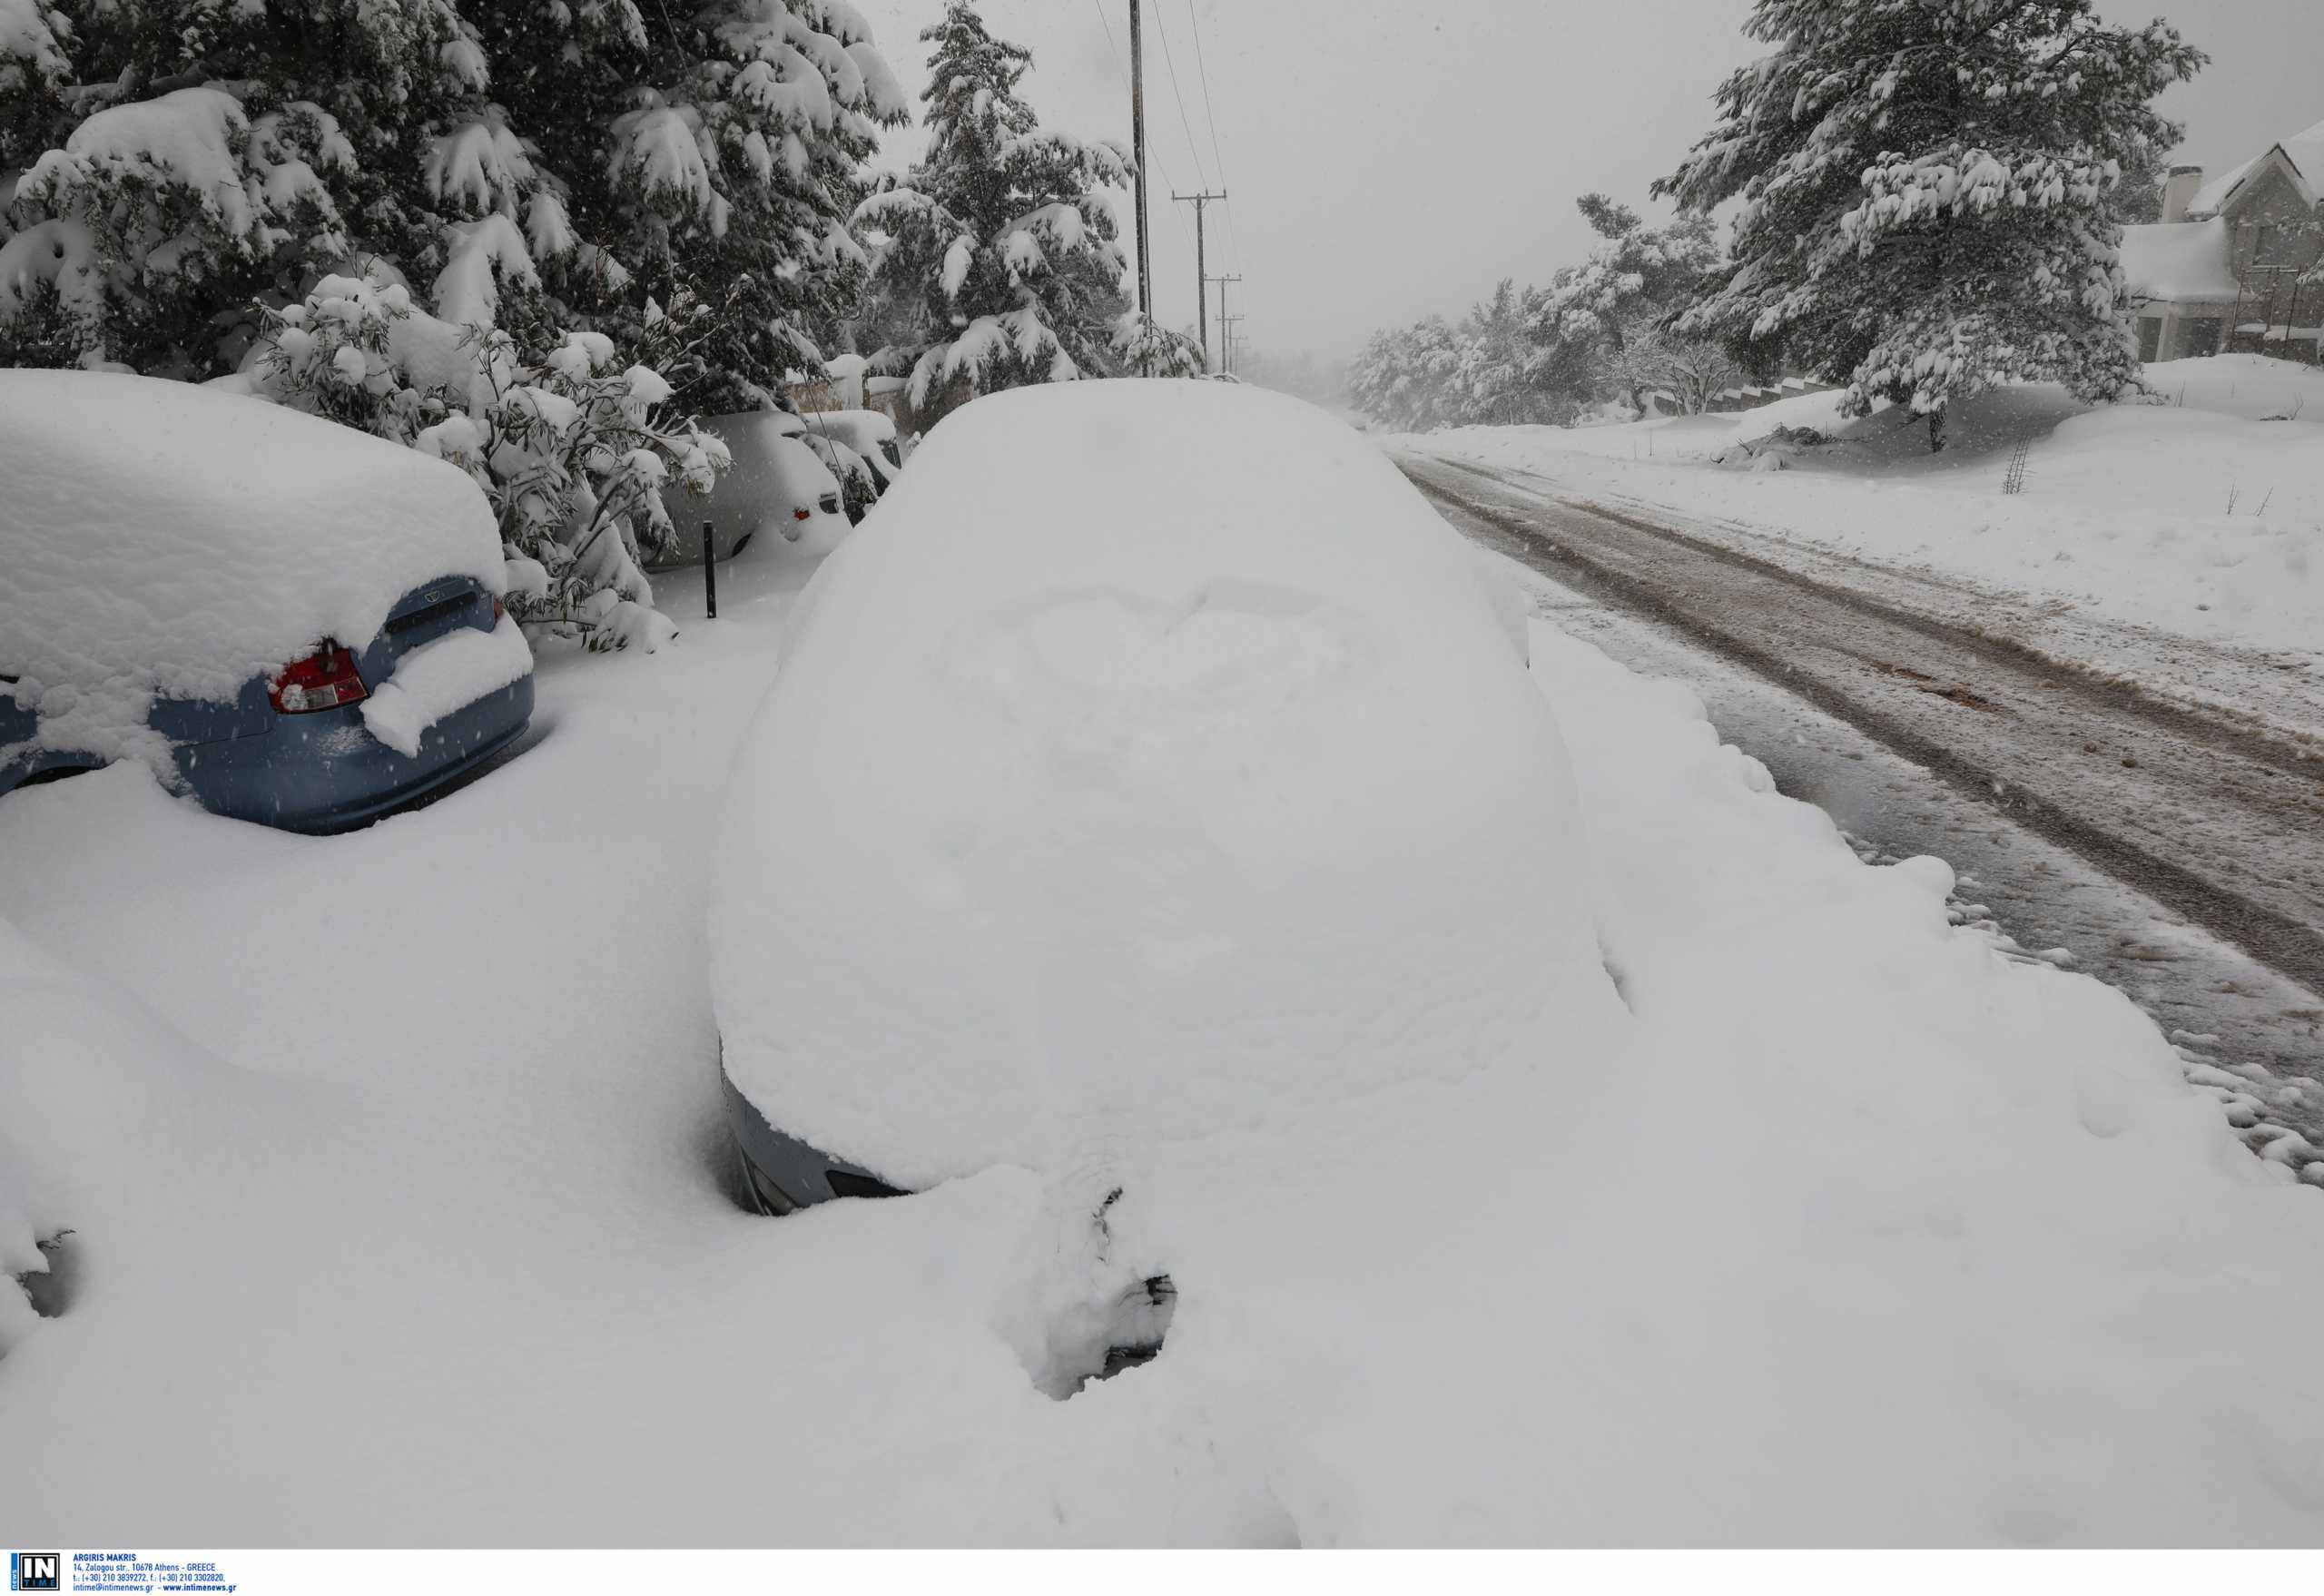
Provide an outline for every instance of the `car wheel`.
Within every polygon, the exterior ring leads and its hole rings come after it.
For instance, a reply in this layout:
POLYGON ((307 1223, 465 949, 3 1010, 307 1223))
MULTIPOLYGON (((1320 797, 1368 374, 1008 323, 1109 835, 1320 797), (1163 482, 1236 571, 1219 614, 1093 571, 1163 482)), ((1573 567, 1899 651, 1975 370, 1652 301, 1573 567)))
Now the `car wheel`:
POLYGON ((60 781, 93 773, 103 767, 97 764, 50 767, 31 774, 15 784, 19 787, 26 787, 60 781))

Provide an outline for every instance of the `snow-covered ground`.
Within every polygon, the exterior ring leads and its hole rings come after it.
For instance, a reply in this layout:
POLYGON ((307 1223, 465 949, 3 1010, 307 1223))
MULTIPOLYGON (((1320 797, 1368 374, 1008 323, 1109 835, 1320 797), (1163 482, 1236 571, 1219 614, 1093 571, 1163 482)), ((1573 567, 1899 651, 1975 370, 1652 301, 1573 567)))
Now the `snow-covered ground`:
POLYGON ((1851 424, 1836 417, 1837 393, 1812 393, 1746 412, 1582 429, 1479 427, 1391 440, 1394 445, 1542 477, 1573 498, 1651 508, 1710 536, 1787 562, 1808 551, 1944 575, 1973 586, 1961 609, 2039 651, 2186 697, 2222 703, 2295 736, 2324 730, 2324 369, 2255 355, 2163 362, 2148 372, 2164 403, 2085 409, 2053 385, 2008 388, 1971 401, 1950 425, 1948 448, 1932 455, 1919 420, 1890 410, 1851 424), (1780 426, 1813 429, 1840 442, 1779 451, 1785 470, 1757 469, 1744 448, 1780 426), (2230 647, 2249 656, 2249 674, 2174 660, 2142 632, 2230 647), (2027 596, 2031 614, 2020 617, 1978 601, 1975 590, 2027 596), (2019 444, 2025 445, 2022 493, 2004 490, 2019 444))
POLYGON ((2015 960, 1946 921, 1945 866, 1863 864, 1820 812, 1776 796, 1757 764, 1718 743, 1695 700, 1536 622, 1532 669, 1572 760, 1590 918, 1620 994, 1576 1006, 1539 1057, 1424 1068, 1296 1118, 1217 1126, 1203 1191, 1155 1187, 1124 1199, 1118 1234, 1182 1293, 1159 1359, 1059 1403, 1035 1389, 1046 1342, 1085 1304, 1083 1170, 994 1167, 901 1201, 842 1203, 776 1222, 740 1213, 726 1190, 703 929, 727 769, 816 547, 775 546, 722 578, 722 620, 690 616, 659 654, 545 659, 537 746, 437 804, 341 839, 301 839, 202 815, 126 768, 0 799, 0 1256, 21 1268, 28 1233, 70 1228, 76 1278, 62 1317, 0 1307, 0 1495, 9 1520, 61 1542, 614 1544, 847 1542, 2317 1543, 2324 1533, 2324 1371, 2301 1357, 2250 1358, 2324 1320, 2324 1196, 2243 1151, 2152 1025, 2110 988, 2015 960))

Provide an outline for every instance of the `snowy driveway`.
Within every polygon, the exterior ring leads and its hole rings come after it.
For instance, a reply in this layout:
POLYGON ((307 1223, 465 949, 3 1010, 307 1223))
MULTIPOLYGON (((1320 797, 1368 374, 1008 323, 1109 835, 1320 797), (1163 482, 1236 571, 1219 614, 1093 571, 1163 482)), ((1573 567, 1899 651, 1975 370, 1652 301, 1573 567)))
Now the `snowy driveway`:
POLYGON ((201 815, 124 770, 10 796, 0 817, 0 1239, 70 1226, 83 1276, 63 1317, 0 1320, 0 1493, 8 1519, 65 1543, 763 1544, 876 1542, 1614 1543, 2290 1542, 2324 1540, 2324 1372, 2290 1359, 2260 1383, 2227 1349, 2324 1318, 2324 1199, 2240 1148, 2149 1022, 2111 989, 1998 953, 1946 920, 1942 865, 1865 866, 1821 813, 1773 795, 1764 769, 1718 741, 1691 697, 1538 626, 1534 670, 1573 754, 1600 934, 1622 997, 1529 1070, 1433 1069, 1305 1124, 1221 1127, 1212 1190, 1154 1190, 1122 1227, 1167 1262, 1183 1296, 1161 1358, 1062 1404, 1034 1388, 1046 1338, 1070 1310, 1085 1196, 1071 1170, 995 1168, 916 1197, 765 1222, 737 1212, 724 1188, 702 920, 715 859, 703 834, 802 568, 726 584, 721 609, 657 655, 552 659, 541 672, 541 745, 439 803, 341 840, 292 838, 201 815))

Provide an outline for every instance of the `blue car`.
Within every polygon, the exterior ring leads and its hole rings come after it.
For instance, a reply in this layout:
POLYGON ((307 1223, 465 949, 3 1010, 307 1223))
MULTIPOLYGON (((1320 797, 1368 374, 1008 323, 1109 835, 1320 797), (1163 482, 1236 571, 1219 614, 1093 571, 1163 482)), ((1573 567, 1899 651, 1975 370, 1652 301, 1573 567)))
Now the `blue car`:
MULTIPOLYGON (((535 703, 530 673, 432 724, 421 734, 417 753, 407 756, 368 733, 361 708, 370 683, 386 682, 400 657, 464 627, 489 632, 501 623, 502 603, 471 578, 452 578, 408 594, 395 607, 382 633, 359 654, 330 641, 272 676, 254 675, 231 702, 156 698, 147 724, 168 741, 183 790, 212 813, 300 832, 327 832, 358 827, 442 785, 512 744, 527 728, 535 703)), ((15 756, 0 762, 0 794, 18 785, 83 773, 106 762, 88 753, 32 745, 39 717, 9 692, 15 679, 0 671, 0 751, 16 745, 15 756)))
MULTIPOLYGON (((147 724, 169 742, 184 791, 212 813, 301 832, 325 832, 358 827, 451 781, 514 742, 527 728, 535 703, 530 673, 435 722, 421 734, 417 753, 407 756, 368 733, 360 708, 371 683, 387 681, 400 657, 464 627, 490 631, 501 624, 502 603, 471 578, 452 578, 408 594, 395 607, 382 633, 359 654, 330 641, 272 676, 254 675, 231 702, 156 698, 147 724)), ((0 794, 18 785, 83 773, 105 762, 88 753, 33 745, 39 717, 9 692, 16 679, 0 670, 0 751, 15 746, 15 756, 0 762, 0 794)))
POLYGON ((501 552, 490 510, 471 481, 439 461, 261 401, 155 379, 100 374, 0 371, 0 463, 19 490, 0 506, 0 793, 137 756, 207 811, 309 833, 354 828, 459 777, 519 738, 534 710, 530 652, 500 597, 501 552))

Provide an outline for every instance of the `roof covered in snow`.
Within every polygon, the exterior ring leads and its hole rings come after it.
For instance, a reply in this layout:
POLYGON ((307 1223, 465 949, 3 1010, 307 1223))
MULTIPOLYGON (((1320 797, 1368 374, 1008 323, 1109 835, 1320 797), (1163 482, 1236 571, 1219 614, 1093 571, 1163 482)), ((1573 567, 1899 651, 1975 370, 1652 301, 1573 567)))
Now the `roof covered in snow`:
POLYGON ((359 648, 376 635, 399 596, 448 574, 474 576, 499 593, 506 573, 494 516, 479 489, 457 468, 329 421, 204 387, 136 376, 74 371, 0 370, 0 668, 24 678, 17 693, 39 695, 48 739, 116 756, 135 753, 150 696, 231 697, 248 678, 302 656, 325 637, 359 648))
POLYGON ((2228 223, 2219 217, 2205 221, 2125 226, 2121 249, 2122 266, 2134 300, 2202 301, 2236 299, 2239 288, 2229 264, 2230 245, 2228 223))
POLYGON ((2280 150, 2310 204, 2324 200, 2324 122, 2320 122, 2201 186, 2189 209, 2197 215, 2215 213, 2224 206, 2236 190, 2265 163, 2273 152, 2280 150))

